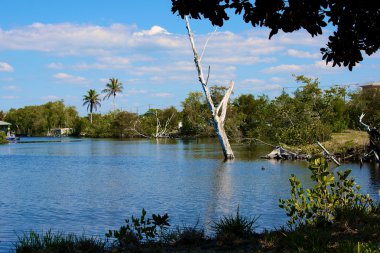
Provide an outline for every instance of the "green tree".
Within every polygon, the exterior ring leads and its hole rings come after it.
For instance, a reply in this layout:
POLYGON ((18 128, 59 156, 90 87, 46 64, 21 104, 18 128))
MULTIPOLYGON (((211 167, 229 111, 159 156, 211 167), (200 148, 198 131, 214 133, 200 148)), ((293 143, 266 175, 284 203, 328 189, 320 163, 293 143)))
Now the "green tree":
POLYGON ((348 103, 349 125, 351 128, 363 130, 359 122, 359 118, 362 112, 366 114, 365 118, 365 122, 373 127, 380 128, 380 89, 373 89, 369 90, 359 90, 350 94, 349 93, 350 100, 348 103))
POLYGON ((234 100, 233 104, 237 109, 238 113, 242 115, 242 121, 240 125, 240 128, 244 136, 251 138, 255 137, 256 138, 267 139, 268 123, 268 117, 270 113, 269 108, 270 102, 267 96, 262 95, 256 98, 251 94, 243 94, 234 100))
POLYGON ((12 123, 12 130, 18 134, 35 136, 36 135, 45 135, 53 128, 69 127, 72 128, 74 124, 79 118, 78 113, 75 108, 71 106, 67 107, 65 106, 63 101, 61 99, 60 101, 50 102, 42 105, 32 106, 27 106, 22 108, 16 109, 10 109, 5 118, 8 122, 12 123))
POLYGON ((90 122, 92 125, 92 115, 94 109, 96 112, 98 105, 100 108, 101 104, 100 101, 99 94, 97 94, 95 90, 91 89, 90 89, 87 94, 83 96, 83 102, 84 100, 83 106, 87 105, 87 112, 89 109, 90 113, 90 122))
POLYGON ((113 109, 115 112, 115 98, 117 93, 121 93, 123 90, 123 86, 121 82, 116 78, 110 78, 109 81, 110 82, 106 84, 106 88, 102 90, 103 91, 101 92, 106 94, 103 100, 105 99, 109 99, 112 95, 113 97, 113 109))
POLYGON ((213 25, 223 26, 223 23, 229 19, 229 13, 242 14, 241 16, 246 23, 250 23, 253 27, 260 26, 268 27, 271 31, 269 37, 270 38, 281 30, 287 33, 293 32, 303 28, 312 36, 322 34, 322 28, 326 27, 328 23, 337 29, 328 37, 329 39, 326 48, 322 48, 323 59, 327 62, 333 62, 333 66, 342 64, 350 69, 363 59, 362 52, 371 55, 379 49, 380 45, 380 1, 361 1, 357 0, 351 1, 327 0, 314 1, 304 0, 291 1, 281 0, 270 0, 264 1, 254 0, 212 0, 172 0, 172 12, 177 13, 183 18, 188 15, 195 19, 200 19, 203 17, 210 20, 213 25))
POLYGON ((317 141, 323 141, 328 140, 331 136, 331 128, 329 123, 323 122, 323 118, 326 109, 332 109, 324 102, 323 95, 323 91, 318 87, 319 83, 317 79, 312 79, 301 76, 297 76, 296 80, 304 84, 294 92, 294 98, 284 92, 278 97, 272 101, 269 110, 272 112, 269 116, 269 122, 271 126, 271 136, 276 142, 280 142, 291 145, 295 145, 315 143, 317 141))
POLYGON ((181 131, 181 135, 186 136, 213 136, 214 134, 212 125, 204 95, 200 92, 190 92, 188 96, 182 103, 183 110, 182 111, 182 126, 180 130, 181 131))
POLYGON ((329 124, 333 132, 341 132, 348 128, 349 120, 349 116, 347 112, 349 111, 348 107, 348 103, 346 101, 346 88, 344 87, 334 86, 329 89, 324 91, 323 99, 324 107, 323 112, 321 116, 322 120, 325 124, 329 124))
POLYGON ((111 129, 113 137, 125 138, 126 137, 132 137, 136 134, 132 131, 131 127, 135 122, 137 120, 138 116, 137 114, 125 111, 116 111, 116 112, 111 124, 111 129))

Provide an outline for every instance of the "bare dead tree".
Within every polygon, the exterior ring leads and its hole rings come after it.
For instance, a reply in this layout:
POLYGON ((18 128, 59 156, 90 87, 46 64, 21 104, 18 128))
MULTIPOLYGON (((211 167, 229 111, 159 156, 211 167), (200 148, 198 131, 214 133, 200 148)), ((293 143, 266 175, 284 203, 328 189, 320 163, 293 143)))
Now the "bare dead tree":
POLYGON ((155 111, 156 121, 156 133, 154 135, 155 138, 163 138, 168 136, 167 129, 167 128, 171 121, 174 115, 174 113, 167 119, 165 124, 164 127, 162 127, 159 119, 157 110, 155 111))
POLYGON ((140 120, 138 119, 134 122, 133 127, 128 128, 127 130, 134 132, 136 135, 144 138, 149 138, 151 137, 147 135, 142 133, 138 130, 137 131, 136 125, 140 123, 140 120))
POLYGON ((134 122, 133 127, 128 128, 128 130, 133 132, 137 135, 144 138, 166 138, 169 136, 168 133, 169 130, 168 127, 170 123, 174 116, 174 114, 173 112, 169 118, 168 118, 163 126, 162 127, 161 122, 158 115, 158 111, 156 110, 154 113, 156 120, 155 133, 143 133, 139 130, 138 129, 137 125, 141 123, 142 122, 138 119, 134 122))
MULTIPOLYGON (((196 68, 198 73, 198 77, 203 89, 210 112, 212 117, 212 121, 219 141, 222 148, 225 159, 234 159, 234 155, 224 128, 224 125, 226 114, 228 102, 234 86, 234 82, 232 80, 222 100, 216 108, 207 85, 207 82, 204 77, 201 63, 201 59, 198 54, 195 44, 193 35, 191 31, 187 15, 185 18, 186 22, 186 26, 194 55, 194 60, 196 68)), ((205 49, 204 47, 202 54, 202 56, 205 49)))

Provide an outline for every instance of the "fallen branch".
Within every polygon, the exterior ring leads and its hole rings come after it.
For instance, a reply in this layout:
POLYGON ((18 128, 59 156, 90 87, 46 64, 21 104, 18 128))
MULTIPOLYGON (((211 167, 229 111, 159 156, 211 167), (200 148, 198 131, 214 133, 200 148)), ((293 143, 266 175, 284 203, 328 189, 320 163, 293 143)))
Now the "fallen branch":
POLYGON ((317 142, 318 146, 324 151, 324 155, 331 159, 332 159, 333 162, 339 166, 341 165, 335 158, 334 156, 330 154, 326 148, 319 142, 317 142))

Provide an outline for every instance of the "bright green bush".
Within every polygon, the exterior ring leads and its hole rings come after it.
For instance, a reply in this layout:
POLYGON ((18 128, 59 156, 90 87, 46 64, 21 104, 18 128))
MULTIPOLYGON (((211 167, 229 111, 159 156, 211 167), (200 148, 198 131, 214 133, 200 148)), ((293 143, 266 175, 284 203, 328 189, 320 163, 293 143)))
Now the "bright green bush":
POLYGON ((6 140, 6 136, 4 132, 0 131, 0 144, 4 144, 9 142, 6 140))
POLYGON ((333 223, 338 213, 342 210, 352 210, 362 212, 369 211, 373 206, 373 201, 368 194, 364 195, 360 193, 360 186, 355 183, 353 178, 349 177, 351 170, 337 172, 337 179, 333 172, 328 171, 328 162, 323 158, 317 158, 310 162, 309 168, 312 173, 311 179, 316 183, 311 189, 304 189, 295 175, 292 175, 290 179, 291 189, 291 198, 286 200, 280 199, 280 208, 284 209, 290 218, 288 222, 289 226, 297 226, 311 224, 318 224, 333 223))

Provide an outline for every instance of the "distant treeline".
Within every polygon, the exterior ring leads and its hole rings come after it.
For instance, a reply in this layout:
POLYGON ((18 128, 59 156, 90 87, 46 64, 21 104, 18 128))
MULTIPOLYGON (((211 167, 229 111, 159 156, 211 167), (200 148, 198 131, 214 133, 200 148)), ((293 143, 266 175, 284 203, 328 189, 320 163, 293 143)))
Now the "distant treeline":
MULTIPOLYGON (((293 94, 284 93, 272 100, 264 95, 256 97, 251 94, 240 95, 229 103, 225 126, 227 133, 231 140, 239 141, 252 138, 257 138, 290 145, 296 145, 312 143, 318 140, 323 141, 328 140, 333 132, 339 132, 349 129, 360 129, 358 120, 361 113, 367 113, 363 121, 374 127, 380 127, 380 89, 374 89, 367 91, 360 90, 350 93, 344 87, 336 86, 326 90, 319 88, 319 79, 313 79, 298 75, 295 80, 303 84, 293 94)), ((214 136, 214 131, 210 118, 210 114, 204 96, 201 92, 190 92, 188 96, 182 103, 182 111, 178 111, 174 106, 164 109, 151 109, 141 115, 125 111, 115 110, 105 114, 93 114, 93 123, 91 124, 88 117, 80 117, 75 107, 65 106, 63 101, 50 102, 37 106, 28 106, 18 109, 12 109, 5 113, 0 111, 0 119, 12 123, 13 130, 19 135, 44 136, 52 129, 65 127, 73 129, 73 135, 92 137, 113 137, 120 138, 143 137, 199 137, 214 136)), ((226 89, 219 86, 215 86, 210 88, 214 101, 220 101, 226 89)))

